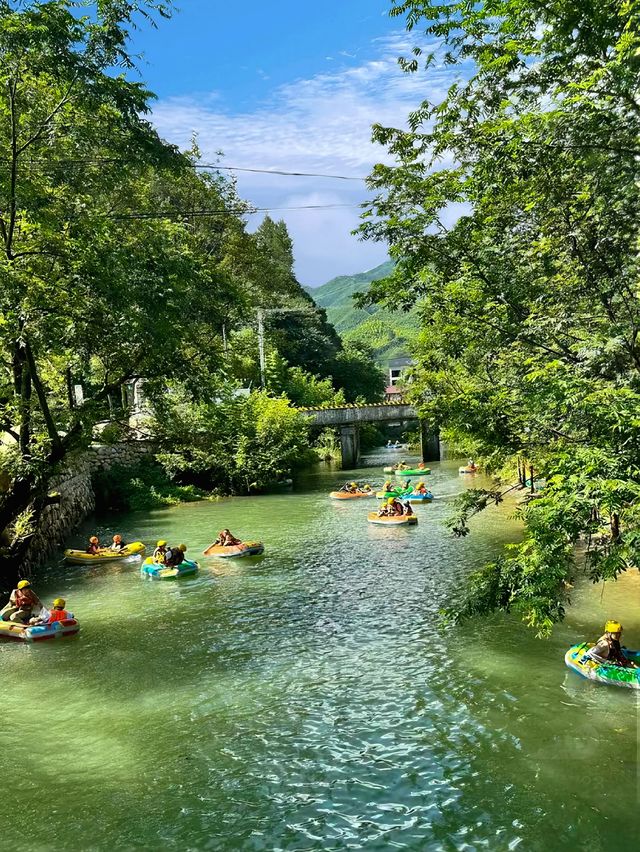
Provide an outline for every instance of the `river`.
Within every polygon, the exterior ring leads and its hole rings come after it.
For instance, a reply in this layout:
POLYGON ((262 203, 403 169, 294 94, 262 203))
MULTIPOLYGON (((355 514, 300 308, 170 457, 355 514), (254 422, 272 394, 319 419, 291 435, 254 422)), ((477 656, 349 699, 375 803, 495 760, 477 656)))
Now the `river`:
MULTIPOLYGON (((489 510, 472 522, 472 536, 455 541, 443 527, 454 494, 466 486, 453 461, 435 465, 430 483, 439 500, 416 508, 418 527, 389 529, 367 525, 366 513, 373 501, 330 502, 326 494, 346 475, 324 469, 307 474, 290 493, 185 505, 144 515, 121 516, 99 523, 101 538, 119 530, 127 540, 188 542, 190 556, 201 552, 221 527, 266 542, 265 557, 227 562, 202 559, 199 576, 163 584, 141 579, 137 564, 94 568, 51 566, 35 586, 45 600, 62 593, 83 625, 78 638, 34 646, 0 644, 0 674, 4 695, 0 743, 4 757, 0 848, 84 850, 138 849, 223 850, 564 850, 583 849, 622 852, 638 848, 638 694, 585 682, 564 667, 563 652, 577 638, 595 637, 607 616, 623 621, 629 646, 639 646, 638 573, 605 588, 579 584, 567 620, 542 642, 515 619, 501 616, 442 632, 437 611, 458 595, 465 576, 521 534, 510 505, 489 510)), ((80 547, 93 529, 88 523, 69 544, 80 547)), ((349 478, 379 477, 371 469, 349 472, 349 478)))

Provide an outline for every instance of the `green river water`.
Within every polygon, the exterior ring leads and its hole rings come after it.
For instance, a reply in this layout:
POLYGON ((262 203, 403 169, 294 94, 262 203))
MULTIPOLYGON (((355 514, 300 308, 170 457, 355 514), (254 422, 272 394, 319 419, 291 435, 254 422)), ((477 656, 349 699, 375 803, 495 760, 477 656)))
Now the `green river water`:
MULTIPOLYGON (((563 652, 577 638, 595 637, 607 616, 622 620, 629 647, 640 646, 639 574, 607 587, 577 586, 569 616, 549 641, 539 641, 515 619, 499 617, 441 633, 437 610, 457 596, 464 576, 520 534, 508 507, 488 511, 473 522, 473 535, 454 541, 442 526, 454 494, 466 485, 453 462, 435 465, 430 484, 439 500, 416 508, 418 527, 389 529, 367 525, 366 514, 375 501, 331 502, 326 494, 347 476, 327 469, 309 474, 291 491, 276 495, 192 504, 144 515, 121 516, 98 523, 100 535, 120 531, 127 539, 187 541, 192 558, 226 525, 241 537, 262 539, 267 549, 263 558, 229 561, 202 559, 198 576, 171 583, 142 580, 137 564, 91 568, 53 566, 37 581, 36 590, 47 601, 62 592, 83 626, 78 638, 32 646, 0 644, 0 674, 4 695, 0 742, 5 772, 0 804, 1 849, 316 850, 630 850, 638 848, 638 693, 587 683, 564 668, 563 652)), ((96 523, 86 525, 69 544, 80 547, 96 523)), ((348 474, 352 476, 382 478, 368 470, 348 474)))

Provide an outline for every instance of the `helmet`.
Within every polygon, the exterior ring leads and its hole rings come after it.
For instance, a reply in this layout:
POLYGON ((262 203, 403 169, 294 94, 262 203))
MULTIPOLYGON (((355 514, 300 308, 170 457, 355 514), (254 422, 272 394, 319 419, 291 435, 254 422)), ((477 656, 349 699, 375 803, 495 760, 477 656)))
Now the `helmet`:
POLYGON ((167 541, 165 540, 159 540, 157 543, 157 547, 162 547, 167 545, 167 541))
POLYGON ((417 486, 418 488, 423 487, 424 487, 425 483, 422 481, 420 481, 417 486))
POLYGON ((95 544, 99 543, 99 540, 97 536, 94 536, 90 537, 90 543, 94 543, 95 544))
POLYGON ((31 586, 31 584, 29 580, 24 579, 18 582, 17 587, 20 590, 27 588, 31 586))
POLYGON ((391 505, 395 502, 395 498, 393 497, 389 497, 387 500, 387 504, 390 505, 391 505))
POLYGON ((605 623, 605 632, 610 633, 618 633, 622 631, 622 625, 618 622, 611 620, 605 623))
POLYGON ((351 487, 357 487, 357 483, 356 482, 352 482, 350 483, 351 487))
POLYGON ((66 603, 65 599, 61 598, 56 598, 53 602, 53 606, 55 607, 59 607, 63 608, 64 607, 66 603))
POLYGON ((178 548, 180 551, 185 552, 187 551, 187 545, 185 544, 180 544, 178 548))
POLYGON ((113 536, 113 540, 117 542, 121 541, 122 540, 122 536, 120 534, 116 534, 113 536))

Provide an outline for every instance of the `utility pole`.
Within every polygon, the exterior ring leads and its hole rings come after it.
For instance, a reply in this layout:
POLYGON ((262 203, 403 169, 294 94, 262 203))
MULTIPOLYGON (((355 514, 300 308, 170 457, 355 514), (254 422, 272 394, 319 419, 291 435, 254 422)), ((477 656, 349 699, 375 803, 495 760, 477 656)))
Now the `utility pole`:
POLYGON ((261 386, 263 390, 266 388, 266 372, 265 349, 265 341, 264 320, 266 314, 291 313, 296 313, 309 314, 316 313, 318 309, 309 307, 302 307, 300 308, 257 308, 257 325, 261 386))
POLYGON ((264 320, 264 310, 258 307, 257 312, 258 338, 259 348, 259 356, 260 370, 261 386, 264 391, 266 385, 266 378, 265 373, 266 369, 265 360, 264 320))

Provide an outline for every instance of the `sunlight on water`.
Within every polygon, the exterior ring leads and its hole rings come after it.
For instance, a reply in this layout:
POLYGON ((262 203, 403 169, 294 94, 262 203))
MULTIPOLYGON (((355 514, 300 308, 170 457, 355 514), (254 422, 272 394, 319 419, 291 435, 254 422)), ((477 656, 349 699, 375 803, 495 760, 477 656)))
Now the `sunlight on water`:
MULTIPOLYGON (((119 531, 129 540, 141 538, 151 547, 160 536, 187 543, 194 559, 225 525, 238 535, 265 541, 265 557, 228 562, 202 558, 198 576, 169 584, 141 579, 137 563, 93 568, 52 566, 36 587, 46 600, 62 592, 83 624, 80 637, 37 647, 0 644, 0 668, 5 700, 0 740, 8 778, 0 803, 2 825, 20 827, 10 844, 27 850, 141 848, 236 850, 443 849, 609 850, 614 837, 616 852, 637 848, 637 695, 585 682, 564 668, 563 653, 574 640, 596 636, 607 616, 622 620, 628 645, 640 647, 640 575, 635 573, 604 589, 579 583, 568 619, 543 643, 515 620, 498 617, 442 633, 437 611, 459 594, 464 577, 520 534, 510 504, 474 520, 472 536, 457 542, 442 528, 454 495, 468 484, 453 462, 435 466, 430 483, 439 500, 416 508, 420 525, 405 530, 367 526, 366 514, 375 501, 332 502, 326 497, 342 475, 326 470, 307 475, 294 492, 181 506, 171 510, 101 522, 99 534, 119 531)), ((348 474, 381 480, 382 455, 375 469, 348 474)), ((92 528, 86 525, 70 544, 80 546, 92 528)))

